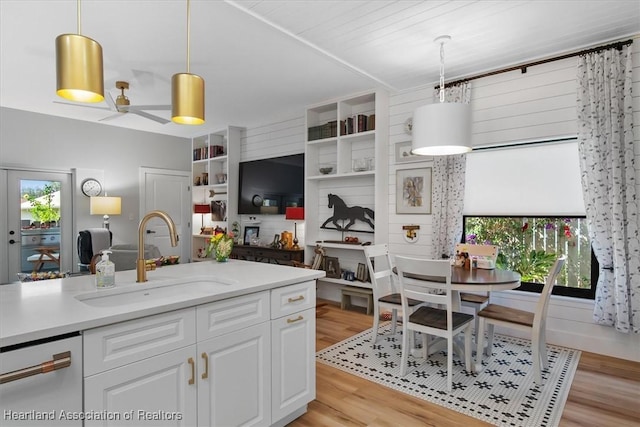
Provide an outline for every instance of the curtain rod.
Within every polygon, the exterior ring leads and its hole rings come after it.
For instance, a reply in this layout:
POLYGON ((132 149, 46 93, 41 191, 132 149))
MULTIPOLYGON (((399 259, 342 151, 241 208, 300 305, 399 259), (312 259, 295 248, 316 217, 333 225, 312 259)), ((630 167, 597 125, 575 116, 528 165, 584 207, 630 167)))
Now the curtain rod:
MULTIPOLYGON (((554 57, 531 62, 519 65, 497 70, 457 80, 445 84, 445 88, 459 85, 468 81, 508 72, 518 70, 522 70, 522 74, 526 73, 528 67, 534 66, 578 56, 613 48, 621 50, 623 46, 632 44, 634 40, 631 39, 614 43, 606 45, 583 50, 554 57)), ((437 85, 434 89, 439 89, 441 85, 437 85)))

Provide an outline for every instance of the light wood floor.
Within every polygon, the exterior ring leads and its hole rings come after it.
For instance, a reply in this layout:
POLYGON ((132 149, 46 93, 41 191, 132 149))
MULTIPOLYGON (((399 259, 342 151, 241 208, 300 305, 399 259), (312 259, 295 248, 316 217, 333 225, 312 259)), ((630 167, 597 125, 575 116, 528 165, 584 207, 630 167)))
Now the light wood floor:
MULTIPOLYGON (((344 426, 408 427, 415 426, 458 426, 469 427, 490 425, 480 421, 321 364, 317 362, 317 399, 310 403, 307 413, 288 425, 293 427, 344 426)), ((560 424, 564 427, 640 426, 640 364, 583 351, 560 424)), ((318 310, 316 344, 317 351, 372 327, 372 316, 352 310, 340 310, 339 306, 329 303, 318 310)))

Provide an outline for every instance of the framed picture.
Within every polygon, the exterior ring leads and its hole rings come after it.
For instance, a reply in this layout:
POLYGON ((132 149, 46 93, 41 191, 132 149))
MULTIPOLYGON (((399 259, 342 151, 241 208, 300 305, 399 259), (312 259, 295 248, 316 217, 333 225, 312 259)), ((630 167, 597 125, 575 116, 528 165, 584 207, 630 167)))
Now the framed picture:
POLYGON ((250 245, 253 237, 258 237, 259 235, 259 226, 246 226, 244 230, 243 244, 246 245, 250 245))
POLYGON ((327 278, 341 278, 341 271, 339 262, 338 258, 334 257, 325 257, 325 270, 327 278))
POLYGON ((396 214, 431 214, 432 184, 432 168, 420 168, 418 169, 400 169, 396 171, 396 214))
POLYGON ((395 148, 395 162, 398 163, 414 162, 423 161, 429 161, 433 160, 433 156, 428 156, 416 155, 411 153, 412 144, 411 141, 405 141, 403 142, 396 143, 395 148))
POLYGON ((369 281, 369 275, 368 268, 365 264, 361 263, 358 263, 358 265, 356 275, 356 279, 360 281, 365 282, 369 281))

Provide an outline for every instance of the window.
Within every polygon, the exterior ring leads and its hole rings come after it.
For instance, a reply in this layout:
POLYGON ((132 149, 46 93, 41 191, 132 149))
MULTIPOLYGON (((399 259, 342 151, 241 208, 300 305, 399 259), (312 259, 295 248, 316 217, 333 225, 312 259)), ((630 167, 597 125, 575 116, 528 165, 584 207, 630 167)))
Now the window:
POLYGON ((553 294, 583 298, 594 299, 598 273, 598 264, 592 252, 587 230, 585 217, 573 216, 535 216, 464 216, 464 231, 463 243, 491 244, 499 246, 497 267, 518 271, 522 277, 522 285, 517 289, 522 291, 541 292, 548 271, 557 257, 563 254, 567 255, 567 261, 553 290, 553 294))

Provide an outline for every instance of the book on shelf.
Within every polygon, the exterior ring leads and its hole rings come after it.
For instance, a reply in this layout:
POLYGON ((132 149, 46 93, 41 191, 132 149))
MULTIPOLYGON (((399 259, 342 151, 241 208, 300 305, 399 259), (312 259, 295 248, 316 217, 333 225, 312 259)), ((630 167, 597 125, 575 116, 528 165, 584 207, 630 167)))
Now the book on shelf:
POLYGON ((308 141, 312 141, 314 140, 335 137, 337 136, 337 121, 330 121, 322 125, 314 126, 308 128, 308 141))
POLYGON ((203 160, 209 158, 208 153, 209 155, 207 147, 199 147, 201 148, 197 148, 193 149, 193 161, 203 160))

